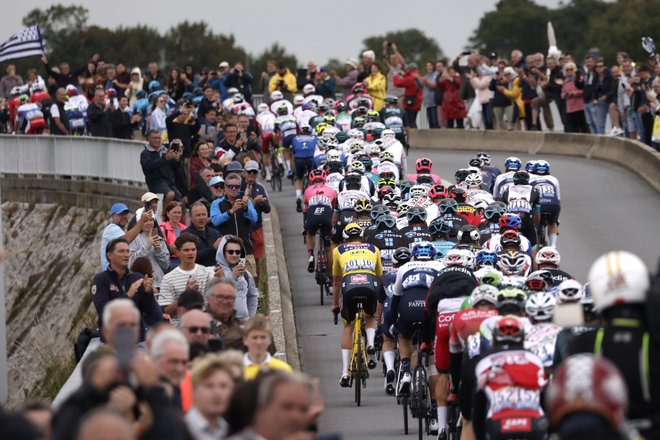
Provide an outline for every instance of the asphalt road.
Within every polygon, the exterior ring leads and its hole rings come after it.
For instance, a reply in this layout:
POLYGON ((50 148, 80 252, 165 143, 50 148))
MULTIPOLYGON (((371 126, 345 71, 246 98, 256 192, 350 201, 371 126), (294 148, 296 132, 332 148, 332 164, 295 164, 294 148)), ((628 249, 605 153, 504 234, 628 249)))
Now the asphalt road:
MULTIPOLYGON (((629 250, 636 253, 654 269, 660 255, 660 238, 658 223, 660 216, 660 196, 635 175, 621 167, 606 162, 549 155, 551 171, 560 180, 562 204, 560 233, 558 243, 562 258, 562 268, 571 273, 580 281, 584 281, 592 262, 603 253, 615 249, 629 250)), ((291 184, 285 183, 283 192, 269 194, 279 212, 287 262, 292 289, 303 372, 321 378, 322 392, 326 399, 326 408, 320 423, 321 432, 340 432, 344 439, 389 438, 403 438, 402 411, 393 398, 385 395, 380 363, 367 382, 367 388, 363 393, 363 407, 357 408, 353 402, 353 390, 340 388, 337 383, 341 369, 341 362, 339 342, 340 326, 334 326, 329 305, 320 306, 318 288, 312 275, 306 272, 307 256, 301 234, 303 217, 295 211, 295 193, 291 184)), ((413 166, 416 158, 425 155, 434 161, 434 172, 452 181, 455 170, 466 165, 473 152, 446 152, 415 149, 410 152, 409 164, 413 166)), ((493 155, 493 164, 501 167, 508 154, 493 155)), ((414 427, 408 436, 417 434, 414 427)), ((519 156, 524 162, 529 156, 519 156)))

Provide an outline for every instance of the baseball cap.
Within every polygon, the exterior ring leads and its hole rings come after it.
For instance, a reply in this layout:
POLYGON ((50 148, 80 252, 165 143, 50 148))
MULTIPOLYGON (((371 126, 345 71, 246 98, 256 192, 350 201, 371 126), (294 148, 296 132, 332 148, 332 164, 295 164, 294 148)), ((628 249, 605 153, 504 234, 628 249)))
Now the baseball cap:
POLYGON ((146 192, 146 193, 142 195, 141 200, 143 203, 151 201, 155 199, 159 199, 159 197, 155 194, 151 192, 146 192))
POLYGON ((111 207, 110 211, 110 215, 120 214, 125 212, 130 211, 130 210, 126 204, 122 203, 116 203, 111 207))
POLYGON ((254 170, 259 171, 259 165, 256 161, 252 160, 251 160, 247 162, 245 166, 245 171, 250 171, 254 170))
POLYGON ((244 171, 243 167, 240 162, 236 161, 231 161, 226 167, 226 171, 229 172, 239 172, 244 171))
POLYGON ((209 185, 210 186, 214 186, 220 183, 225 183, 225 181, 222 177, 218 176, 215 176, 210 180, 209 185))
POLYGON ((177 305, 184 308, 189 309, 201 309, 204 305, 204 299, 202 295, 198 290, 194 289, 187 289, 178 296, 177 305))
POLYGON ((222 61, 219 65, 220 68, 225 68, 229 67, 229 63, 226 61, 222 61))
POLYGON ((227 90, 228 95, 229 94, 235 94, 239 92, 238 88, 232 87, 227 90))

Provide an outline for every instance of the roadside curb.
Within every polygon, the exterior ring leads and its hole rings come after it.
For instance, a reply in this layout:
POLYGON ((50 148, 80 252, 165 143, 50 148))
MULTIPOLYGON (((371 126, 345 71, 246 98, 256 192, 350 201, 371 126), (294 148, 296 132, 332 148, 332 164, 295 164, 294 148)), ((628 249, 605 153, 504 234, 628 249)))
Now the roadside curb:
POLYGON ((298 345, 298 340, 289 278, 284 253, 284 248, 277 209, 271 204, 271 213, 263 216, 266 269, 267 274, 269 313, 273 328, 273 338, 278 351, 275 356, 280 359, 286 361, 295 371, 301 371, 301 366, 298 345))

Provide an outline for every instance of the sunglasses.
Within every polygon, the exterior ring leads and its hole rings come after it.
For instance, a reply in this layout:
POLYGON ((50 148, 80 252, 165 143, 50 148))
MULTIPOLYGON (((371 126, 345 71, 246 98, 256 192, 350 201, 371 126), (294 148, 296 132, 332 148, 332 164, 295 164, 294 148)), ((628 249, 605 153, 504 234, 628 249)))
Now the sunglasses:
POLYGON ((218 189, 222 189, 224 188, 224 184, 220 184, 222 183, 214 185, 213 184, 213 188, 218 189))
POLYGON ((255 175, 259 173, 259 171, 255 170, 250 170, 246 172, 249 174, 253 174, 255 175))
POLYGON ((239 250, 227 250, 224 252, 230 255, 240 255, 241 251, 239 250))
POLYGON ((200 327, 192 326, 186 328, 188 332, 194 334, 196 333, 209 334, 210 332, 211 331, 209 327, 200 327))
POLYGON ((239 189, 240 187, 240 185, 232 185, 228 184, 225 186, 229 189, 239 189))

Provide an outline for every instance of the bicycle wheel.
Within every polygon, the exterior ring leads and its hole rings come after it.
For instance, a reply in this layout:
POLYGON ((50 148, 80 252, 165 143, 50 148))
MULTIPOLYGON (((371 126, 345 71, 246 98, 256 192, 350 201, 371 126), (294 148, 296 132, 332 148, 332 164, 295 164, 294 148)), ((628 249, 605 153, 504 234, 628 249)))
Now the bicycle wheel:
POLYGON ((282 191, 282 178, 281 174, 278 174, 277 178, 274 178, 277 191, 280 192, 282 191))
POLYGON ((408 418, 408 411, 409 399, 408 395, 403 394, 401 399, 401 403, 403 408, 404 432, 407 435, 409 431, 408 418))
POLYGON ((416 401, 418 424, 418 436, 419 440, 423 440, 423 437, 426 431, 426 424, 427 412, 429 408, 428 395, 429 397, 428 388, 428 382, 425 369, 420 365, 415 369, 414 390, 414 398, 416 401))
POLYGON ((364 363, 362 353, 362 339, 360 336, 357 341, 357 359, 356 380, 354 381, 355 393, 355 401, 358 407, 361 406, 362 375, 362 371, 364 367, 364 363))

